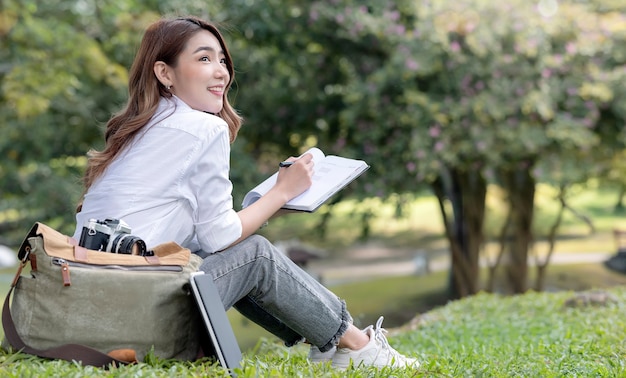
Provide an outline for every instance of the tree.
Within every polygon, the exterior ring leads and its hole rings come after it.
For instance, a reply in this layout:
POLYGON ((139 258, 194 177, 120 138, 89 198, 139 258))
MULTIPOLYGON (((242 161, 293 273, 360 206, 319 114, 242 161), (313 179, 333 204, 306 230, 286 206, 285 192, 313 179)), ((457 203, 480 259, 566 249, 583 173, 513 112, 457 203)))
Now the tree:
POLYGON ((0 168, 0 181, 3 187, 0 227, 13 227, 14 223, 48 219, 74 228, 70 211, 78 194, 60 183, 80 176, 86 150, 103 142, 98 127, 125 99, 125 75, 141 32, 149 21, 169 12, 197 14, 219 23, 232 49, 238 78, 231 99, 247 120, 233 151, 233 178, 239 195, 258 179, 243 168, 255 158, 261 177, 275 168, 275 159, 297 154, 315 143, 328 152, 366 159, 371 165, 365 185, 353 187, 353 196, 395 198, 394 194, 415 193, 427 185, 438 198, 452 257, 451 297, 460 297, 479 291, 478 263, 484 239, 485 199, 490 184, 502 187, 507 199, 507 222, 502 228, 503 252, 513 293, 526 290, 528 253, 536 236, 533 229, 535 185, 544 181, 562 188, 606 172, 614 150, 624 150, 626 109, 623 66, 626 59, 624 4, 607 0, 530 3, 522 0, 502 3, 484 0, 426 1, 399 0, 392 3, 373 1, 234 0, 226 4, 197 1, 128 1, 110 4, 58 0, 44 3, 8 0, 0 13, 2 40, 0 116, 5 126, 0 131, 0 150, 9 161, 0 168), (56 191, 55 207, 41 205, 56 191), (24 197, 34 202, 26 207, 24 197), (50 62, 40 70, 41 61, 50 62))
POLYGON ((4 0, 0 8, 0 119, 0 154, 4 157, 0 172, 0 243, 16 245, 35 221, 43 221, 68 234, 74 233, 74 210, 81 192, 80 178, 86 163, 85 154, 90 148, 102 148, 103 124, 125 103, 128 71, 141 35, 147 24, 174 9, 213 9, 196 1, 122 1, 112 2, 52 0, 48 1, 26 0, 4 0))
POLYGON ((537 181, 555 172, 536 173, 540 167, 555 167, 543 162, 544 157, 558 161, 574 159, 595 167, 624 142, 620 124, 624 118, 614 104, 612 69, 624 61, 615 39, 606 36, 621 30, 615 12, 599 13, 588 4, 568 3, 550 8, 557 3, 544 2, 538 7, 523 1, 504 3, 477 0, 456 2, 434 1, 420 3, 401 1, 390 4, 345 1, 328 4, 290 1, 281 9, 271 1, 260 21, 245 32, 247 46, 263 46, 252 61, 259 70, 273 74, 247 78, 247 84, 258 83, 255 87, 281 93, 275 97, 252 93, 241 94, 242 103, 264 104, 265 113, 249 116, 249 121, 272 125, 271 133, 291 136, 298 145, 310 138, 372 162, 364 195, 386 196, 395 192, 415 191, 422 183, 428 183, 439 199, 452 254, 452 297, 463 296, 478 291, 478 258, 484 238, 485 194, 489 183, 500 185, 507 193, 510 214, 507 240, 509 281, 512 292, 526 291, 528 252, 533 242, 534 191, 537 181), (262 23, 274 14, 288 14, 288 25, 297 32, 307 21, 307 33, 288 33, 273 23, 262 23), (324 110, 318 114, 310 113, 311 108, 324 110), (306 103, 307 112, 296 103, 306 103))

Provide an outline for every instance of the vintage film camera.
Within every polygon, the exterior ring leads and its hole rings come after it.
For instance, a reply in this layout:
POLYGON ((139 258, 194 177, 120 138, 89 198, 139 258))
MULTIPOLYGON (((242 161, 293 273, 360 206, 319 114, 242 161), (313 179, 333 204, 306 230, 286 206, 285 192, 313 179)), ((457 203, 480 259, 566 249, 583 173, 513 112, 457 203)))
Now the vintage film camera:
POLYGON ((104 221, 95 219, 90 219, 84 225, 81 234, 79 245, 88 249, 92 250, 115 253, 148 256, 153 255, 153 251, 148 251, 145 242, 140 238, 130 234, 131 228, 123 220, 113 219, 105 219, 104 221))

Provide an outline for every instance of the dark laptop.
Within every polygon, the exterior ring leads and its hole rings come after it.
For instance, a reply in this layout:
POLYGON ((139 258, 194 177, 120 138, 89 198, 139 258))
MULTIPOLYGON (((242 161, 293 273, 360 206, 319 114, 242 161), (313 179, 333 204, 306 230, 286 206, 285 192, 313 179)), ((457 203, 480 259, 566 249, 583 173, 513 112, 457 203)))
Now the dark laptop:
POLYGON ((214 284, 212 277, 201 272, 197 272, 192 274, 190 281, 192 292, 198 305, 208 336, 208 343, 205 343, 205 352, 209 355, 213 353, 221 365, 229 370, 232 376, 234 374, 233 369, 241 366, 242 354, 218 292, 214 284))

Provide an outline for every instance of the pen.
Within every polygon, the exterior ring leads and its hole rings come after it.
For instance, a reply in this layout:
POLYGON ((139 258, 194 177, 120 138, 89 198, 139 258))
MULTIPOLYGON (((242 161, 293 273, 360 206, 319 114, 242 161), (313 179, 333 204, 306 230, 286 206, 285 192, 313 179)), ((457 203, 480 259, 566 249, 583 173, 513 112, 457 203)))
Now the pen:
POLYGON ((295 162, 291 161, 283 161, 279 163, 279 167, 281 168, 285 168, 290 166, 295 162))

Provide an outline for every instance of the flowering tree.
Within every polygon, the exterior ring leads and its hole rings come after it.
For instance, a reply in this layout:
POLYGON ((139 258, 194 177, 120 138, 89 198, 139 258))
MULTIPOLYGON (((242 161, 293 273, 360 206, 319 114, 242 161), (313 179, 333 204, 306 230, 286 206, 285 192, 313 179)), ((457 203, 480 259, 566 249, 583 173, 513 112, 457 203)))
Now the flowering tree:
POLYGON ((372 0, 234 0, 224 3, 194 0, 98 2, 6 0, 0 10, 0 118, 0 150, 5 158, 0 168, 0 232, 11 222, 11 213, 22 222, 53 220, 52 225, 73 228, 72 209, 84 160, 74 158, 103 140, 96 122, 105 122, 124 100, 127 70, 144 27, 162 14, 195 14, 220 23, 236 62, 237 81, 231 93, 233 101, 248 122, 234 147, 232 178, 242 192, 258 179, 250 177, 250 156, 256 157, 262 174, 275 168, 275 158, 298 153, 315 143, 328 152, 366 159, 372 166, 363 185, 354 186, 354 195, 388 198, 397 193, 414 193, 428 186, 438 198, 452 257, 451 295, 465 296, 479 290, 478 259, 484 239, 483 226, 487 212, 485 201, 488 185, 499 185, 508 198, 508 219, 502 226, 512 292, 526 290, 528 251, 533 239, 534 190, 537 182, 549 182, 560 188, 603 172, 615 151, 623 149, 626 112, 625 66, 626 56, 625 6, 621 0, 554 1, 428 0, 398 0, 391 2, 372 0))
POLYGON ((247 116, 254 123, 269 124, 272 135, 290 135, 291 148, 311 138, 328 149, 367 159, 372 165, 363 195, 386 195, 413 191, 427 183, 438 197, 452 256, 452 296, 464 296, 478 291, 478 258, 484 239, 485 198, 489 182, 499 185, 507 192, 509 217, 503 229, 507 246, 509 280, 512 292, 526 291, 528 251, 533 240, 534 185, 541 180, 566 185, 595 173, 614 148, 623 147, 623 90, 619 90, 626 52, 623 33, 624 17, 617 5, 546 1, 536 4, 521 0, 503 3, 483 0, 433 1, 397 1, 390 5, 379 2, 332 1, 308 3, 293 1, 282 7, 264 4, 266 18, 282 11, 287 21, 285 30, 262 20, 245 28, 245 44, 266 46, 253 64, 266 73, 259 78, 257 70, 243 76, 277 97, 242 93, 242 103, 263 104, 260 117, 247 116))

